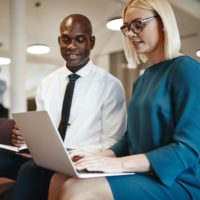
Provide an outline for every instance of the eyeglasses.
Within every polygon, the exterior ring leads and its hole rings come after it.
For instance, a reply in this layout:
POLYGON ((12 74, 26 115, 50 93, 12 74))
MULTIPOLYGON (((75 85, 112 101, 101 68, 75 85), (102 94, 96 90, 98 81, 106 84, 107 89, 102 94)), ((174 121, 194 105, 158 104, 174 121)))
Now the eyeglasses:
POLYGON ((133 21, 129 24, 126 24, 124 25, 120 28, 122 32, 126 37, 130 36, 130 31, 135 34, 137 34, 143 31, 144 28, 147 23, 154 19, 159 17, 159 15, 154 15, 156 16, 149 17, 145 19, 137 19, 133 21))

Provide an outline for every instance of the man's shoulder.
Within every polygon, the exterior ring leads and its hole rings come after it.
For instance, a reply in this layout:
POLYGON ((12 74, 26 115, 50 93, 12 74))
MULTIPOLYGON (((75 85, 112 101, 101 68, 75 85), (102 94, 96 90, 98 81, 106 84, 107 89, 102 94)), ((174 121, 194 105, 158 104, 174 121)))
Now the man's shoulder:
POLYGON ((94 73, 100 78, 110 80, 108 81, 120 82, 118 78, 117 78, 108 71, 105 69, 99 66, 95 65, 94 64, 93 70, 94 68, 93 73, 94 73))
POLYGON ((108 95, 112 94, 113 97, 124 96, 124 89, 122 84, 121 81, 109 72, 102 68, 98 66, 94 66, 93 71, 92 77, 97 77, 93 79, 99 87, 103 89, 104 93, 106 93, 108 95))

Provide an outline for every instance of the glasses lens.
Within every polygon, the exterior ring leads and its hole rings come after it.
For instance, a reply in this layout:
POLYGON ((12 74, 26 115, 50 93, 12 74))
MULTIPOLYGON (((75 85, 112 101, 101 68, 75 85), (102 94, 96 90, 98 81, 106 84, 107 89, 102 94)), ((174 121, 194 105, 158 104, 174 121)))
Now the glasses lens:
POLYGON ((128 36, 129 29, 128 26, 122 26, 121 29, 122 33, 126 36, 128 36))
POLYGON ((133 21, 135 22, 131 23, 130 27, 131 31, 133 31, 135 33, 140 33, 143 29, 143 24, 141 20, 136 20, 138 21, 133 21))

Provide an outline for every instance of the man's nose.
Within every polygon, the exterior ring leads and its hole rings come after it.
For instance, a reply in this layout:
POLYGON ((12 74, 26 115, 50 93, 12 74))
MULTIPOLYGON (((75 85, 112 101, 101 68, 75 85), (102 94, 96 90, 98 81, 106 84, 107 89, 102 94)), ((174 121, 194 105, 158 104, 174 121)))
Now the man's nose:
POLYGON ((76 41, 72 39, 70 45, 69 43, 68 48, 73 49, 77 48, 76 41))

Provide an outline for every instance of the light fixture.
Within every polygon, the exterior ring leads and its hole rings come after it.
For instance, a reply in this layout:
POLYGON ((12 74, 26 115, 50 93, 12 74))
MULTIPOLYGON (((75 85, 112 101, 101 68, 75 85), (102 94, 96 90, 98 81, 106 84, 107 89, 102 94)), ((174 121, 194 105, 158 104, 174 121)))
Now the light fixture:
MULTIPOLYGON (((50 47, 42 42, 39 41, 42 39, 37 38, 38 36, 38 31, 36 31, 36 27, 40 24, 37 23, 40 22, 40 23, 43 28, 42 23, 42 16, 40 16, 41 12, 41 8, 42 4, 41 1, 35 0, 34 6, 34 10, 33 8, 34 14, 33 23, 35 22, 32 27, 33 27, 32 34, 32 35, 36 38, 31 40, 36 41, 36 42, 31 43, 27 48, 27 53, 31 54, 35 54, 37 55, 42 54, 46 54, 50 52, 50 47)), ((41 29, 40 31, 42 31, 41 29)))
POLYGON ((196 53, 197 56, 200 57, 200 50, 197 50, 196 53))
POLYGON ((41 54, 46 54, 50 52, 50 47, 44 44, 31 44, 33 45, 29 45, 27 48, 27 52, 30 54, 38 54, 36 55, 41 54))
POLYGON ((106 25, 107 28, 111 30, 118 31, 120 31, 120 27, 123 25, 123 21, 121 17, 115 17, 117 18, 113 18, 108 21, 106 25))
POLYGON ((11 63, 11 59, 9 58, 4 57, 0 57, 0 65, 7 65, 11 63))

